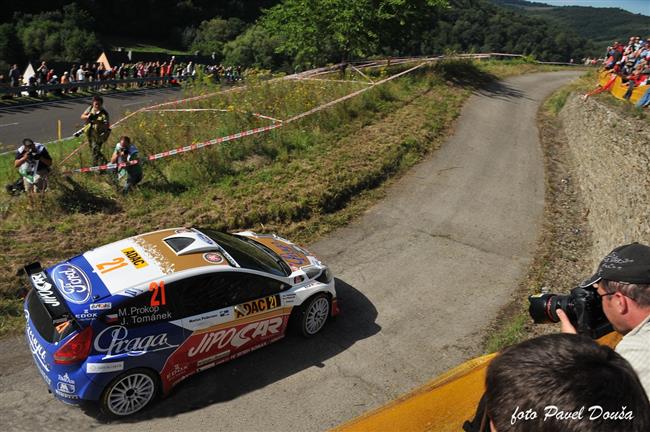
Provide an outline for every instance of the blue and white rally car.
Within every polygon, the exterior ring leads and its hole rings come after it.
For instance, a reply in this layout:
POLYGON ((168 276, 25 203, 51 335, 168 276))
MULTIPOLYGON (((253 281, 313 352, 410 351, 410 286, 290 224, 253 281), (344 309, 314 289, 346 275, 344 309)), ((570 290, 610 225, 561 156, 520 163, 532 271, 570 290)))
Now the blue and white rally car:
POLYGON ((333 278, 328 268, 305 249, 274 235, 259 235, 252 232, 229 234, 208 230, 179 228, 159 231, 132 237, 103 246, 46 269, 36 262, 24 267, 33 287, 25 300, 26 337, 37 367, 52 393, 65 402, 98 401, 103 412, 113 416, 126 416, 142 410, 159 394, 165 395, 184 378, 278 340, 284 336, 289 325, 308 338, 321 330, 329 317, 339 314, 333 278))

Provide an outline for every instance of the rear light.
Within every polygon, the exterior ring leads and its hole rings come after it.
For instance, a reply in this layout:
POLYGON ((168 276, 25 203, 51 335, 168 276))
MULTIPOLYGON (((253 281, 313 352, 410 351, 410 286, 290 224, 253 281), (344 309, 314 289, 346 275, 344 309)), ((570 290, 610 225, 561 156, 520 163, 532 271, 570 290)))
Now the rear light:
POLYGON ((91 347, 93 336, 92 328, 89 326, 82 331, 74 336, 62 346, 54 353, 54 362, 57 364, 73 364, 85 360, 88 356, 91 347))

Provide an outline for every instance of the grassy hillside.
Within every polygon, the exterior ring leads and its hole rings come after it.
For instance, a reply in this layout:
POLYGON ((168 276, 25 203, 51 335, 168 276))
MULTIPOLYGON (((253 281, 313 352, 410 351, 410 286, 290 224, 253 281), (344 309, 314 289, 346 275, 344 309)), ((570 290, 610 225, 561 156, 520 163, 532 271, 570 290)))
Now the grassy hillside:
POLYGON ((581 36, 593 41, 598 48, 603 50, 615 40, 626 42, 631 35, 645 37, 650 35, 650 17, 633 13, 617 8, 604 8, 569 6, 556 7, 537 2, 529 2, 521 0, 491 0, 497 4, 515 9, 520 13, 529 16, 548 20, 564 28, 572 29, 581 36))
MULTIPOLYGON (((381 195, 381 186, 410 167, 441 144, 472 89, 499 76, 541 69, 536 65, 495 63, 481 64, 450 62, 424 68, 272 132, 149 163, 144 166, 145 179, 136 191, 125 197, 117 194, 109 175, 83 174, 66 177, 57 170, 51 177, 51 189, 42 200, 31 201, 25 196, 0 198, 1 230, 0 246, 4 252, 0 260, 0 335, 21 327, 21 302, 18 295, 23 282, 17 272, 26 264, 37 260, 47 266, 100 245, 135 234, 170 226, 196 225, 225 230, 252 229, 261 232, 276 232, 302 243, 309 243, 325 233, 350 221, 381 195)), ((253 111, 283 119, 312 108, 363 87, 359 82, 285 81, 274 83, 258 82, 237 93, 233 92, 183 105, 182 108, 223 109, 227 111, 155 112, 134 116, 114 133, 131 135, 144 155, 269 123, 250 115, 253 111)), ((16 176, 9 157, 0 158, 0 179, 5 183, 16 176)), ((78 145, 78 140, 57 148, 54 158, 59 160, 78 145)), ((72 159, 75 165, 89 163, 86 147, 72 159)), ((375 79, 400 70, 374 69, 366 72, 375 79)), ((213 87, 199 85, 187 90, 200 94, 215 91, 213 87)))

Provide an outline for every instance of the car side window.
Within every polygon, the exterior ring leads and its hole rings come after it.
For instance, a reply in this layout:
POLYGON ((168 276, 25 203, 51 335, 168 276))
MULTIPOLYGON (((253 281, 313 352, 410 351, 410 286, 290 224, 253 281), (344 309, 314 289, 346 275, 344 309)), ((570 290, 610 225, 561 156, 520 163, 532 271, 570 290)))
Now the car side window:
POLYGON ((229 303, 229 293, 219 274, 207 274, 193 277, 170 283, 167 286, 168 293, 173 296, 174 301, 179 311, 179 318, 200 314, 226 307, 229 303))
POLYGON ((173 296, 175 305, 179 310, 176 318, 183 318, 247 302, 251 300, 276 294, 286 289, 288 285, 276 280, 269 278, 242 272, 221 272, 213 274, 197 276, 180 281, 169 283, 166 291, 173 296))
POLYGON ((232 305, 243 303, 255 299, 273 295, 282 291, 287 287, 282 282, 269 278, 252 274, 244 273, 233 273, 225 275, 224 284, 228 286, 232 294, 230 300, 232 305))

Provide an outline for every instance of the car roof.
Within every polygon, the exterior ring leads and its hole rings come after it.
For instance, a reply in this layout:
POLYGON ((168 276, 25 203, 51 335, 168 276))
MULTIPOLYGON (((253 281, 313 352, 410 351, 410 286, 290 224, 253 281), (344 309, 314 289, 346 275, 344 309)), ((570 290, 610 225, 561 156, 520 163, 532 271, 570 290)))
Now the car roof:
POLYGON ((234 262, 220 246, 210 238, 198 230, 186 228, 171 228, 148 233, 131 237, 108 244, 89 251, 70 261, 86 261, 111 295, 121 292, 128 288, 138 286, 152 281, 165 280, 175 273, 206 267, 226 269, 231 267, 229 259, 234 262))

